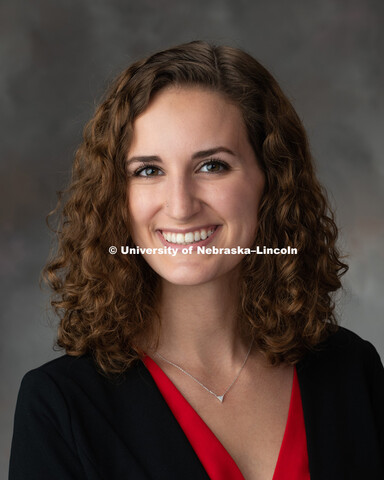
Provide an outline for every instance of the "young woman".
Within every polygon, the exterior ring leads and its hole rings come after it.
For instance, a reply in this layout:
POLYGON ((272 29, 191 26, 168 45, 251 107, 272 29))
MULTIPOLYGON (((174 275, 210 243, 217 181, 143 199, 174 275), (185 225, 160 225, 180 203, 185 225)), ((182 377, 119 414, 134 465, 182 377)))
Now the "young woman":
POLYGON ((61 212, 57 253, 45 269, 45 277, 56 294, 52 304, 61 318, 57 343, 68 353, 24 376, 17 405, 10 471, 10 479, 56 479, 217 479, 277 480, 383 479, 384 433, 384 370, 374 346, 335 324, 332 294, 341 287, 340 276, 347 270, 336 248, 337 229, 324 194, 314 174, 306 136, 297 114, 271 75, 257 61, 239 49, 192 42, 153 55, 130 66, 118 77, 87 127, 73 167, 73 179, 61 212))

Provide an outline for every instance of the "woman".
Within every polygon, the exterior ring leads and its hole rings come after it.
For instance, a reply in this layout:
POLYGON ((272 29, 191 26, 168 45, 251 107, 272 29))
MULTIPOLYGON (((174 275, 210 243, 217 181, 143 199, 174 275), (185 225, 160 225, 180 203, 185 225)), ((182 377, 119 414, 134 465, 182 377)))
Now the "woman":
POLYGON ((61 318, 57 342, 68 354, 25 375, 18 398, 10 471, 10 479, 292 479, 383 479, 384 429, 384 371, 375 348, 352 333, 336 326, 332 294, 341 287, 340 278, 347 268, 335 247, 337 230, 324 194, 314 174, 306 136, 297 114, 271 75, 258 62, 241 50, 193 42, 155 54, 132 65, 118 77, 85 130, 84 141, 77 153, 58 232, 58 252, 45 269, 45 277, 56 295, 52 303, 61 318))

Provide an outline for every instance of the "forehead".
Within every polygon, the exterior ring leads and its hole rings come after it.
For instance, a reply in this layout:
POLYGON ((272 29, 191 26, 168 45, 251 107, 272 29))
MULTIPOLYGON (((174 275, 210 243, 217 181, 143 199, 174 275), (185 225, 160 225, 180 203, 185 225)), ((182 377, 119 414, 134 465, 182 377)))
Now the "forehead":
POLYGON ((196 87, 173 87, 161 91, 157 93, 145 111, 134 120, 132 141, 129 154, 136 153, 144 154, 146 150, 166 148, 172 145, 173 149, 181 148, 186 149, 197 149, 210 148, 214 145, 219 144, 235 149, 248 140, 242 115, 240 109, 220 93, 196 87))

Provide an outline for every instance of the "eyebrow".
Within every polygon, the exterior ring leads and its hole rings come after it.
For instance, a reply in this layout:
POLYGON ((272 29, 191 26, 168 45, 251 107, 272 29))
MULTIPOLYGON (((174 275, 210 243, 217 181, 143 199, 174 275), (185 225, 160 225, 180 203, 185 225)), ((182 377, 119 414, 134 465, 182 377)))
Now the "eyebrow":
MULTIPOLYGON (((233 155, 235 155, 233 151, 224 146, 220 146, 205 150, 199 151, 193 154, 192 157, 193 160, 208 157, 218 153, 223 152, 233 155)), ((155 162, 162 163, 161 157, 154 155, 149 156, 135 156, 128 159, 126 163, 127 166, 134 162, 155 162)))

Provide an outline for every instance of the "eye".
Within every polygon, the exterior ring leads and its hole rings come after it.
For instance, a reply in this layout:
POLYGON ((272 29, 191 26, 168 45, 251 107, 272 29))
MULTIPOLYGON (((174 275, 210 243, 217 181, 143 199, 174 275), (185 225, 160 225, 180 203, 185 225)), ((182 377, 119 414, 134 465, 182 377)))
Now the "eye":
POLYGON ((142 167, 141 167, 135 171, 133 175, 136 177, 153 177, 163 175, 163 172, 157 167, 153 165, 146 165, 142 167))
POLYGON ((200 171, 204 173, 221 173, 225 171, 229 170, 229 165, 224 162, 220 160, 218 160, 212 159, 201 166, 199 170, 200 171))

